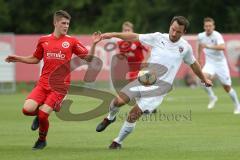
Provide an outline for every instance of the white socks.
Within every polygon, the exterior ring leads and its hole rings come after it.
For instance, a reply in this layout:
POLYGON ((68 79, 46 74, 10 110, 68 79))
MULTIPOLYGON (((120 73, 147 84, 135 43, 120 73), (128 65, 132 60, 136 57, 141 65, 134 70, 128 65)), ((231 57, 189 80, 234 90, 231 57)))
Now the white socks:
POLYGON ((229 94, 236 107, 236 108, 240 106, 239 102, 236 91, 232 88, 231 88, 229 92, 229 94))
POLYGON ((118 137, 114 139, 114 141, 120 144, 122 144, 122 142, 133 130, 135 128, 136 122, 134 123, 132 123, 125 121, 119 133, 118 137))
POLYGON ((208 95, 211 99, 215 97, 215 95, 212 89, 212 87, 204 87, 205 91, 209 94, 208 95))
POLYGON ((112 120, 114 119, 119 111, 119 107, 114 106, 114 100, 113 100, 110 105, 109 108, 109 113, 107 117, 107 119, 112 120))

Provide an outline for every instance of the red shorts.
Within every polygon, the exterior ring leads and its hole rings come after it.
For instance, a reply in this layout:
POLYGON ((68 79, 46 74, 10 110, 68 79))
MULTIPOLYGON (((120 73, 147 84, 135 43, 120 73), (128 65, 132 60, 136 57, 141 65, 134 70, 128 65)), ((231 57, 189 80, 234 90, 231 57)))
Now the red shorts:
POLYGON ((45 104, 51 107, 53 110, 58 111, 60 110, 61 104, 65 96, 65 95, 59 93, 55 91, 49 90, 46 89, 41 86, 37 85, 31 92, 27 97, 27 99, 31 99, 37 102, 39 106, 43 104, 45 104))
POLYGON ((126 79, 130 81, 132 81, 136 79, 137 79, 139 71, 131 71, 126 74, 126 79))

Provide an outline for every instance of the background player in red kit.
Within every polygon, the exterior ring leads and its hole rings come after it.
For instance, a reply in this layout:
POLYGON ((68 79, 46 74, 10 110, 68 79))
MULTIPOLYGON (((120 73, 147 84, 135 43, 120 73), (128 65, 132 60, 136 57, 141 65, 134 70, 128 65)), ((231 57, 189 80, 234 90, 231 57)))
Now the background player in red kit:
MULTIPOLYGON (((77 39, 67 35, 68 30, 71 17, 66 11, 60 10, 54 13, 54 31, 51 35, 43 36, 39 39, 36 49, 33 55, 27 57, 12 55, 8 56, 5 60, 7 62, 18 62, 30 64, 36 64, 43 59, 44 65, 42 71, 41 76, 36 86, 28 96, 25 102, 22 110, 25 115, 30 116, 37 116, 34 120, 31 129, 35 130, 39 128, 39 137, 32 149, 43 149, 47 145, 46 140, 49 124, 48 117, 52 111, 58 108, 62 101, 65 96, 65 94, 57 92, 52 89, 49 84, 49 77, 54 70, 65 64, 71 60, 72 54, 74 54, 79 57, 88 61, 91 61, 94 53, 96 44, 102 39, 99 33, 93 33, 93 44, 90 50, 90 54, 88 54, 88 51, 77 39)), ((66 79, 66 83, 70 84, 70 75, 66 79)))
MULTIPOLYGON (((135 42, 130 42, 121 40, 117 42, 120 54, 119 57, 122 58, 127 58, 128 63, 129 67, 129 71, 126 76, 126 78, 130 81, 132 81, 136 79, 138 75, 138 73, 141 68, 141 63, 143 63, 147 57, 148 49, 141 44, 141 43, 137 41, 135 42)), ((134 26, 131 22, 127 21, 122 24, 122 32, 133 32, 134 30, 134 26)))

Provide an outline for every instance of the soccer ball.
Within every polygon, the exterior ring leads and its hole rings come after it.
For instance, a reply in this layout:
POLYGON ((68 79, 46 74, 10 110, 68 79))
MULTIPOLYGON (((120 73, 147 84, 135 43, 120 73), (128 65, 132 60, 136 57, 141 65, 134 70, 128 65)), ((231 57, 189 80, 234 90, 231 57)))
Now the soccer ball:
POLYGON ((157 77, 155 73, 153 72, 148 71, 150 70, 141 70, 140 72, 139 70, 138 76, 138 80, 141 84, 145 86, 149 86, 155 84, 156 80, 157 82, 157 77))

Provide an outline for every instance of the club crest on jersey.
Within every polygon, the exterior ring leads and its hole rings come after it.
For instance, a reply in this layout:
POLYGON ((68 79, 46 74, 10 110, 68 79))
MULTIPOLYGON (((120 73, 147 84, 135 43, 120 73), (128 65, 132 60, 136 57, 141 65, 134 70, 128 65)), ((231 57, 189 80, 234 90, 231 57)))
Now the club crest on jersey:
POLYGON ((70 46, 69 42, 66 41, 62 43, 62 47, 64 48, 68 48, 70 46))
POLYGON ((185 50, 184 49, 181 45, 179 48, 179 52, 181 53, 185 50))
POLYGON ((136 44, 132 43, 131 48, 133 50, 135 50, 137 48, 136 44))
POLYGON ((216 44, 217 44, 217 41, 213 39, 211 39, 211 43, 216 44))

